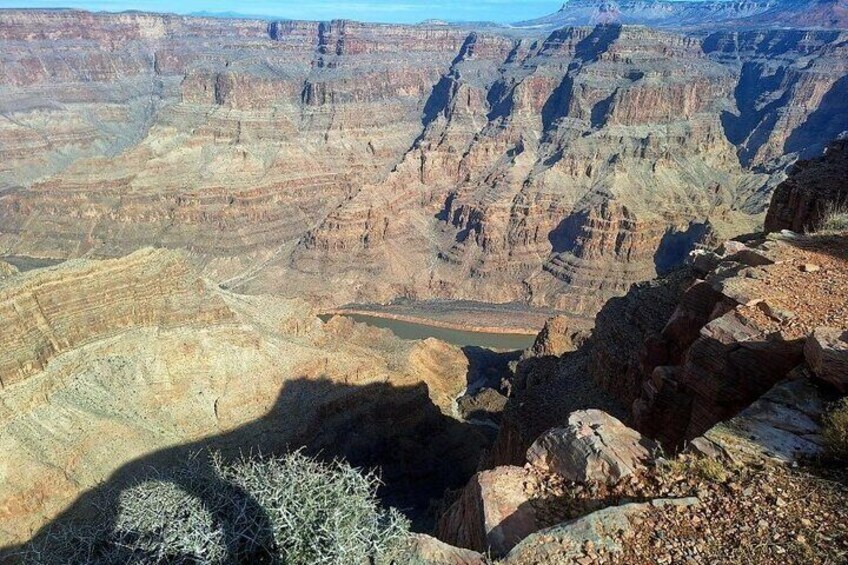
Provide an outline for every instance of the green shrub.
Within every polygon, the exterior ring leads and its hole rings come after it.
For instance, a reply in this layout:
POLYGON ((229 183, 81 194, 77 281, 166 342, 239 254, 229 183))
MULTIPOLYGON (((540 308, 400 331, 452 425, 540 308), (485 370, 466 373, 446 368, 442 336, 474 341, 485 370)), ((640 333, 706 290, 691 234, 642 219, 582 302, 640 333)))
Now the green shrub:
POLYGON ((243 459, 232 465, 223 465, 218 457, 211 457, 211 465, 190 460, 178 473, 138 483, 118 493, 114 519, 107 524, 86 523, 57 527, 29 547, 25 561, 33 563, 178 563, 182 564, 279 563, 288 565, 388 563, 405 548, 409 524, 397 511, 381 509, 375 495, 379 480, 373 473, 362 473, 343 463, 324 464, 297 452, 280 458, 243 459))
POLYGON ((836 404, 824 415, 823 422, 822 434, 827 452, 829 456, 839 461, 848 462, 848 398, 844 398, 836 404))

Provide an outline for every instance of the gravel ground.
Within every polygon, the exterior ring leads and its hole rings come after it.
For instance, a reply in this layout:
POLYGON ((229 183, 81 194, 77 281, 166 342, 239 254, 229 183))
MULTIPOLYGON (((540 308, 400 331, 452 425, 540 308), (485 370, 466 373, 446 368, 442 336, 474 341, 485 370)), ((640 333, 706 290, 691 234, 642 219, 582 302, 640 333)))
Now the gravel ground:
POLYGON ((678 460, 659 465, 640 476, 612 487, 575 485, 556 477, 541 477, 542 485, 533 503, 546 527, 607 506, 662 497, 697 496, 701 501, 698 507, 674 506, 654 509, 631 531, 620 534, 623 553, 607 554, 588 546, 577 563, 652 564, 840 564, 848 563, 848 472, 844 467, 807 466, 795 468, 770 464, 759 467, 743 467, 685 456, 678 460))

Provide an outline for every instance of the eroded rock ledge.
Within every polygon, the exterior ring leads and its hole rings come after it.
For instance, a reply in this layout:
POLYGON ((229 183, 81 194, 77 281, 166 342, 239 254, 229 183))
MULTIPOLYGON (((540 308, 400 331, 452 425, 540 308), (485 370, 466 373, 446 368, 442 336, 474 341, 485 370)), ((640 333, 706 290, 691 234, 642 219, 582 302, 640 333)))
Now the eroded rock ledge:
MULTIPOLYGON (((806 513, 805 495, 829 510, 838 509, 848 488, 844 474, 817 467, 825 453, 821 422, 827 406, 848 390, 848 233, 798 233, 785 230, 724 243, 716 251, 695 251, 688 266, 650 283, 636 286, 623 298, 610 300, 599 313, 591 338, 575 340, 566 320, 552 321, 516 367, 514 395, 505 409, 499 438, 484 476, 512 477, 506 490, 475 488, 473 481, 444 515, 438 532, 444 539, 504 558, 504 563, 587 563, 658 554, 663 562, 695 555, 739 555, 739 546, 764 560, 788 553, 785 548, 754 549, 744 537, 734 542, 731 515, 744 507, 740 523, 748 524, 757 515, 756 529, 771 529, 770 519, 780 523, 780 532, 792 527, 788 506, 796 513, 806 513), (632 526, 645 521, 669 528, 690 554, 666 547, 661 537, 651 543, 632 526), (633 429, 595 407, 604 402, 603 396, 581 394, 595 386, 621 405, 620 415, 633 429), (706 515, 716 520, 716 527, 726 548, 698 542, 706 515), (740 499, 772 478, 783 486, 756 503, 740 499), (814 474, 832 472, 839 476, 823 489, 814 474), (459 524, 474 537, 454 535, 459 524), (670 516, 682 512, 686 526, 670 516), (790 503, 779 493, 796 493, 790 503), (540 531, 525 535, 530 523, 540 531), (517 546, 503 541, 524 538, 517 546), (661 508, 670 505, 679 507, 671 513, 661 508), (554 389, 562 395, 549 400, 554 389)), ((791 208, 790 216, 802 218, 837 201, 842 194, 821 186, 842 188, 831 173, 848 162, 844 142, 836 142, 826 156, 801 166, 774 196, 774 208, 791 208), (824 176, 810 186, 805 184, 818 169, 824 176)), ((802 528, 816 528, 814 520, 803 518, 802 528)), ((817 544, 815 552, 834 554, 817 544)), ((800 533, 795 543, 809 544, 800 533)))

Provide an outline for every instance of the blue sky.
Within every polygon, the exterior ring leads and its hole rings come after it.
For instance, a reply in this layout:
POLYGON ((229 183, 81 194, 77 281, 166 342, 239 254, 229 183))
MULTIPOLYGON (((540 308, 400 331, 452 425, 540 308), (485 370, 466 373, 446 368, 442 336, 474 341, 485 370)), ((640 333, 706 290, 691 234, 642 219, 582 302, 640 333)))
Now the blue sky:
POLYGON ((562 0, 392 0, 188 0, 181 1, 170 0, 0 0, 0 8, 25 7, 29 8, 68 7, 99 11, 143 10, 147 11, 188 13, 200 11, 217 12, 230 12, 298 19, 325 20, 336 18, 345 18, 366 21, 393 22, 414 22, 434 18, 455 21, 482 20, 501 22, 510 22, 539 17, 556 11, 562 5, 562 0))

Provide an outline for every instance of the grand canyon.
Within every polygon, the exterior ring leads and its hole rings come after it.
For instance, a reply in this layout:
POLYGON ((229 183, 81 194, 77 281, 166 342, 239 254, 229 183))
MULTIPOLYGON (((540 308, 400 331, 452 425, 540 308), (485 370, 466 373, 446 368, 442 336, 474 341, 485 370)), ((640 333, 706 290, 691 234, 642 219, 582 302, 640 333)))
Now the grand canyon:
POLYGON ((831 441, 848 386, 848 6, 844 0, 573 1, 555 13, 510 24, 430 21, 412 25, 70 10, 0 9, 0 560, 16 563, 274 563, 229 549, 214 559, 188 553, 110 558, 97 548, 70 555, 57 532, 78 523, 122 524, 122 495, 145 481, 167 480, 192 491, 169 472, 202 451, 234 462, 248 453, 302 453, 380 472, 377 505, 399 508, 413 528, 396 563, 437 564, 827 562, 848 560, 847 476, 831 441))

